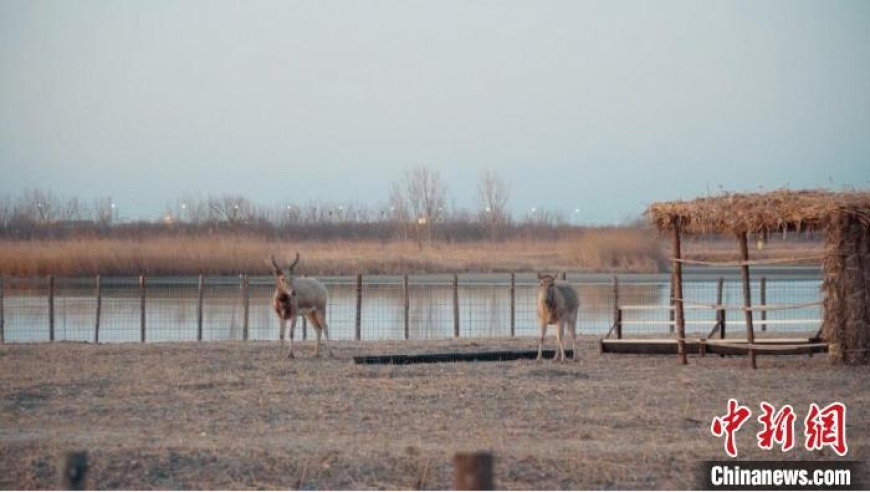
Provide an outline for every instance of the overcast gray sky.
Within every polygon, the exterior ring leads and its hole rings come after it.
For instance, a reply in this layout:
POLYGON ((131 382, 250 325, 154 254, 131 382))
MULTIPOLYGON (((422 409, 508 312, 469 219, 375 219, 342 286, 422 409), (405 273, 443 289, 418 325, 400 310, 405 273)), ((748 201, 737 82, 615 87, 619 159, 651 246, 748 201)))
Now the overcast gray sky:
POLYGON ((472 208, 480 169, 497 169, 512 185, 511 208, 519 215, 533 206, 571 210, 580 207, 582 223, 608 223, 638 216, 651 201, 694 197, 708 192, 811 187, 870 186, 870 1, 852 1, 319 1, 243 2, 221 1, 0 1, 0 195, 38 186, 62 196, 114 196, 123 216, 158 215, 170 201, 184 194, 242 193, 260 205, 310 200, 386 202, 389 184, 407 168, 424 164, 439 170, 456 205, 472 208))

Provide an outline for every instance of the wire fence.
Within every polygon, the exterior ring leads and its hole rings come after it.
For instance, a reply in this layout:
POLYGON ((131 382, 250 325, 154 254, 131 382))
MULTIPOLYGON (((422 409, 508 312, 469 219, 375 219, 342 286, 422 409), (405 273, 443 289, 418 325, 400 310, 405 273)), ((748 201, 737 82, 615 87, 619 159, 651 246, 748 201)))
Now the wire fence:
MULTIPOLYGON (((272 277, 246 277, 236 277, 12 278, 0 278, 0 342, 86 341, 91 342, 156 342, 206 340, 278 340, 278 321, 270 305, 275 286, 272 277)), ((538 336, 536 309, 538 286, 535 274, 488 274, 319 277, 329 291, 326 317, 331 340, 414 340, 476 337, 538 336)), ((580 300, 578 333, 604 336, 614 327, 616 294, 621 308, 621 329, 625 335, 669 335, 673 329, 669 275, 620 275, 618 293, 614 292, 612 275, 568 274, 565 280, 576 287, 580 300)), ((717 322, 715 310, 691 304, 727 305, 728 323, 736 337, 744 327, 740 278, 724 279, 720 303, 717 278, 687 276, 684 285, 687 333, 706 335, 717 322)), ((806 304, 820 300, 820 276, 767 278, 752 281, 752 304, 806 304)), ((755 313, 755 331, 799 333, 815 333, 821 324, 821 306, 813 305, 790 310, 755 313)), ((297 323, 297 339, 311 337, 310 329, 301 321, 297 323)))

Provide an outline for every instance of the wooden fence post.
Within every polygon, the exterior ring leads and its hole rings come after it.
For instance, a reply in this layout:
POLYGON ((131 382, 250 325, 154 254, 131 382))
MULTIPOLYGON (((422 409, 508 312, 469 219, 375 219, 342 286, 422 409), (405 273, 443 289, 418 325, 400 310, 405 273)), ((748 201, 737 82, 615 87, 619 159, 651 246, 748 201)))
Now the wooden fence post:
POLYGON ((748 252, 747 235, 746 231, 737 234, 741 257, 741 273, 744 303, 744 308, 747 334, 748 352, 752 369, 757 369, 755 349, 752 347, 754 343, 753 316, 751 309, 750 275, 748 262, 749 258, 748 252))
POLYGON ((406 273, 403 278, 403 286, 404 308, 404 337, 407 341, 410 337, 410 322, 409 318, 410 312, 409 285, 409 278, 406 273))
POLYGON ((249 278, 247 274, 243 274, 242 279, 242 291, 243 313, 243 341, 249 341, 249 278))
POLYGON ((673 274, 670 279, 669 294, 669 305, 671 309, 669 309, 669 333, 673 334, 675 331, 675 301, 674 278, 673 274))
POLYGON ((724 339, 726 335, 726 314, 725 309, 721 307, 723 302, 724 278, 720 277, 717 284, 717 309, 716 313, 720 334, 720 338, 724 339))
POLYGON ((201 273, 198 278, 198 292, 197 315, 197 341, 203 341, 203 312, 204 290, 204 277, 201 273))
MULTIPOLYGON (((766 276, 762 276, 760 280, 760 297, 759 302, 762 307, 766 306, 766 276)), ((761 331, 766 331, 767 324, 766 326, 767 313, 766 309, 763 309, 760 314, 761 320, 761 331)))
POLYGON ((66 455, 61 469, 61 490, 87 490, 87 475, 88 471, 87 456, 87 452, 82 451, 71 452, 66 455))
POLYGON ((101 276, 97 274, 96 279, 96 305, 95 324, 94 343, 97 344, 99 343, 99 338, 101 315, 102 293, 101 280, 101 276))
POLYGON ((0 344, 5 343, 5 323, 4 300, 4 280, 2 275, 0 275, 0 344))
POLYGON ((54 302, 55 290, 55 279, 53 275, 49 275, 48 279, 49 287, 48 299, 49 317, 49 341, 55 341, 55 308, 54 302))
POLYGON ((561 272, 561 278, 563 282, 566 282, 567 280, 567 273, 568 272, 565 271, 561 272))
POLYGON ((145 275, 140 275, 139 279, 140 297, 140 340, 143 344, 146 340, 146 279, 145 275))
POLYGON ((363 285, 363 279, 362 274, 357 274, 356 283, 356 301, 355 324, 355 340, 360 342, 361 338, 362 314, 363 285))
POLYGON ((510 278, 510 336, 515 338, 515 302, 516 282, 515 273, 512 272, 510 278))
POLYGON ((454 457, 454 475, 453 490, 494 490, 493 469, 493 454, 485 452, 478 452, 474 453, 456 453, 454 457))
POLYGON ((673 268, 672 277, 674 284, 675 310, 676 324, 678 343, 678 356, 682 364, 687 365, 687 358, 685 340, 685 322, 683 305, 684 305, 682 286, 681 225, 678 218, 674 217, 672 221, 673 235, 672 240, 673 268))
POLYGON ((619 294, 619 285, 618 276, 613 276, 613 286, 612 291, 614 306, 614 325, 617 339, 622 339, 622 311, 620 307, 619 294))
POLYGON ((307 340, 307 317, 303 315, 302 318, 302 339, 303 341, 307 340))
POLYGON ((454 334, 454 338, 459 338, 460 334, 460 315, 459 308, 458 285, 458 275, 454 273, 453 278, 453 300, 454 334))

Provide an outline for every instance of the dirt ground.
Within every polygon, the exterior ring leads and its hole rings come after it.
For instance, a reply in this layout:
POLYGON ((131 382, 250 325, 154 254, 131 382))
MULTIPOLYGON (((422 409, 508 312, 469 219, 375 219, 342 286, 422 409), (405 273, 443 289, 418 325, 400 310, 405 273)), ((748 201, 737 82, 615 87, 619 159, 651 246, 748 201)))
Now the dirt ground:
POLYGON ((848 459, 867 462, 870 453, 870 368, 829 367, 825 356, 760 358, 758 371, 748 370, 745 358, 692 357, 686 367, 670 356, 600 355, 595 338, 583 338, 581 360, 576 364, 536 364, 532 361, 427 364, 407 366, 362 366, 352 363, 353 355, 457 350, 526 349, 536 346, 529 338, 424 342, 347 342, 334 344, 336 358, 313 359, 313 341, 297 343, 297 360, 279 358, 277 344, 262 342, 91 345, 68 343, 0 346, 0 489, 53 489, 59 482, 57 468, 65 451, 83 449, 89 453, 91 487, 102 489, 450 489, 454 452, 490 449, 495 455, 496 486, 501 489, 674 489, 698 487, 700 460, 724 459, 723 441, 710 435, 711 418, 724 414, 730 397, 753 409, 753 419, 736 435, 740 459, 837 459, 831 450, 809 452, 802 449, 803 421, 809 404, 841 401, 847 405, 848 459), (755 442, 760 401, 795 407, 797 449, 789 452, 760 450, 755 442))

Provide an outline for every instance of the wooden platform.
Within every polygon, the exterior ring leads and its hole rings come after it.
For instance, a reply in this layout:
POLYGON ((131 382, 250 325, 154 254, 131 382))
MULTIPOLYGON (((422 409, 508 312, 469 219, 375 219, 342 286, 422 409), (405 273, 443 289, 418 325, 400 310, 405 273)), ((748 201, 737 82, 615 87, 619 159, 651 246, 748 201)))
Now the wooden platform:
MULTIPOLYGON (((478 362, 507 361, 525 359, 536 359, 538 353, 536 349, 526 351, 495 351, 473 352, 441 353, 406 355, 402 354, 357 356, 353 357, 355 364, 387 364, 402 365, 424 363, 463 362, 478 362)), ((555 349, 543 350, 543 357, 548 360, 553 358, 555 354, 555 349)), ((565 352, 568 359, 573 358, 573 351, 567 348, 565 352)))
MULTIPOLYGON (((755 340, 755 344, 749 345, 745 339, 686 339, 686 354, 746 355, 750 348, 758 355, 795 355, 819 353, 827 352, 829 346, 825 343, 819 343, 807 338, 784 338, 780 339, 765 339, 755 340)), ((600 339, 599 344, 600 352, 605 353, 664 354, 676 355, 678 344, 677 339, 600 339)))

